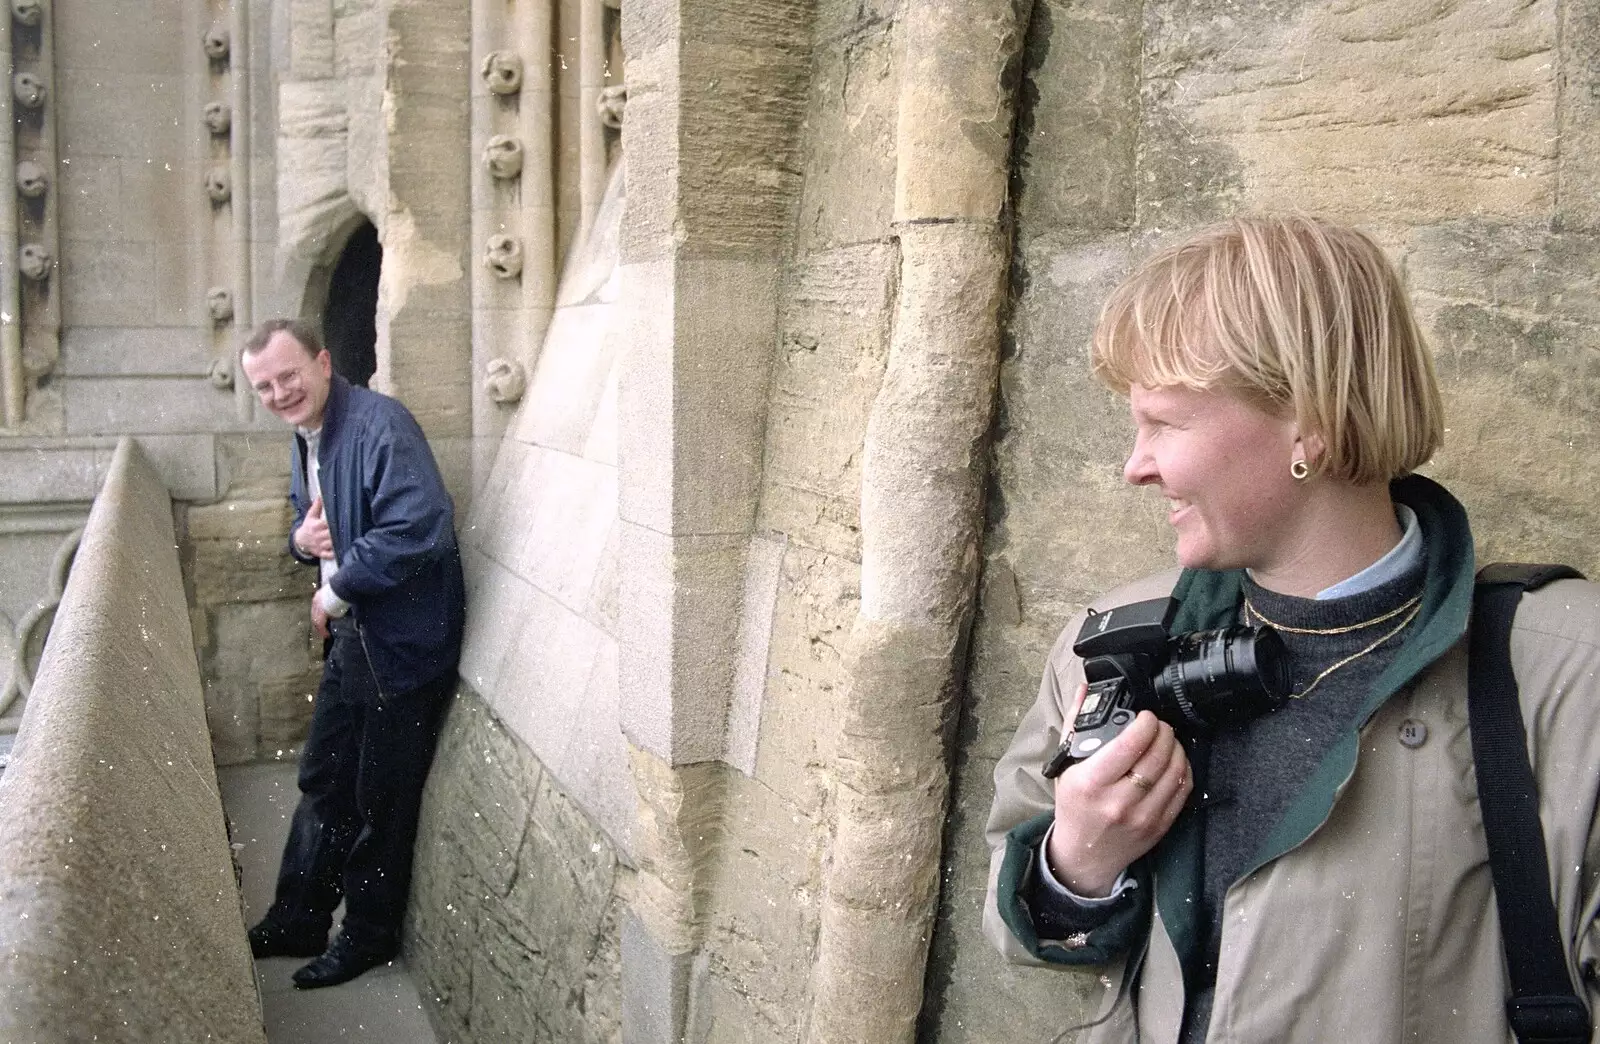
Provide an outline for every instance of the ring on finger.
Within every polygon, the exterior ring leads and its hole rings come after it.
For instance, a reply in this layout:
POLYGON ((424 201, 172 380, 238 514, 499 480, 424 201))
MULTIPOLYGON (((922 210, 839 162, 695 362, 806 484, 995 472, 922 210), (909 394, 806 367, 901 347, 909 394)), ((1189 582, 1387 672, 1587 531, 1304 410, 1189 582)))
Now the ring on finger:
POLYGON ((1154 782, 1131 769, 1126 773, 1126 777, 1136 786, 1143 791, 1147 793, 1151 792, 1155 786, 1154 782))

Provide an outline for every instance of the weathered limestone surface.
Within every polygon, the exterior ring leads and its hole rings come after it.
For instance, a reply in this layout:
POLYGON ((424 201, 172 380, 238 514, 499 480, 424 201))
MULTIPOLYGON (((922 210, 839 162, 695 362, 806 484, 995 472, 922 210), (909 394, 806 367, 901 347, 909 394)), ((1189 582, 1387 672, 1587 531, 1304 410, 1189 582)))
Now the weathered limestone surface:
POLYGON ((291 511, 287 498, 288 433, 280 429, 265 435, 237 435, 218 438, 217 481, 226 494, 214 503, 189 505, 178 508, 183 564, 217 762, 231 764, 290 755, 303 739, 320 673, 320 643, 310 631, 309 600, 316 586, 315 571, 296 562, 286 553, 291 511))
POLYGON ((149 461, 131 440, 124 441, 90 520, 35 692, 0 788, 8 813, 0 827, 3 836, 0 989, 0 1032, 11 1041, 109 1038, 261 1041, 265 1039, 204 718, 201 691, 174 544, 170 501, 149 461))
POLYGON ((1559 93, 1557 119, 1560 142, 1557 179, 1555 224, 1562 229, 1594 231, 1600 227, 1600 11, 1590 4, 1566 3, 1559 6, 1557 35, 1562 47, 1557 59, 1563 86, 1559 93))
MULTIPOLYGON (((634 804, 620 722, 619 643, 622 627, 618 594, 623 536, 618 522, 617 387, 622 344, 618 335, 617 228, 596 232, 599 251, 568 268, 568 281, 541 351, 461 532, 468 580, 468 620, 461 674, 616 844, 626 851, 634 817, 634 804)), ((621 206, 603 211, 620 223, 621 206)))
MULTIPOLYGON (((378 307, 378 370, 373 385, 404 400, 430 438, 461 437, 471 435, 471 292, 466 267, 474 253, 467 235, 470 225, 468 100, 469 12, 465 5, 442 5, 430 0, 388 0, 381 9, 387 20, 367 30, 347 17, 341 21, 367 46, 377 49, 383 63, 380 142, 385 152, 385 191, 379 224, 384 250, 378 307)), ((470 472, 449 459, 439 461, 449 487, 464 512, 470 502, 470 472)))
POLYGON ((758 521, 760 528, 784 533, 790 540, 851 559, 860 559, 860 537, 858 513, 861 449, 871 405, 887 356, 896 253, 881 240, 798 256, 789 270, 783 301, 782 336, 769 405, 764 484, 758 521))
MULTIPOLYGON (((335 234, 357 215, 357 208, 351 197, 349 182, 363 183, 351 175, 352 150, 348 148, 350 119, 348 98, 364 98, 368 92, 353 90, 344 80, 323 79, 287 79, 280 85, 278 99, 277 156, 280 242, 285 256, 299 263, 283 272, 287 276, 321 262, 335 234)), ((356 162, 370 163, 370 153, 355 151, 356 162)))
MULTIPOLYGON (((766 423, 755 532, 783 541, 765 662, 752 777, 724 769, 714 800, 720 804, 720 838, 686 886, 702 894, 698 958, 684 970, 685 992, 692 986, 694 1009, 689 1040, 725 1042, 798 1040, 809 996, 831 819, 829 771, 836 751, 846 640, 858 604, 860 447, 887 353, 897 259, 889 241, 893 191, 893 135, 896 93, 893 6, 825 4, 817 6, 811 71, 797 153, 803 174, 795 190, 799 218, 777 290, 776 351, 765 396, 766 423)), ((633 115, 635 52, 630 51, 630 128, 633 115)))
POLYGON ((605 834, 579 810, 537 758, 504 727, 470 686, 463 685, 448 715, 424 800, 406 945, 422 996, 432 997, 435 1022, 451 1039, 553 1041, 601 1044, 620 1040, 620 921, 631 878, 605 834))
POLYGON ((1176 224, 1202 216, 1195 205, 1302 207, 1377 223, 1414 223, 1460 213, 1503 219, 1545 213, 1555 199, 1557 3, 1495 0, 1467 8, 1404 0, 1352 7, 1317 2, 1268 0, 1224 9, 1193 0, 1162 0, 1146 7, 1143 56, 1140 218, 1144 225, 1176 224))
POLYGON ((309 595, 303 599, 250 600, 212 606, 207 615, 209 644, 201 651, 202 668, 206 676, 207 707, 215 758, 222 765, 282 756, 303 738, 320 676, 320 640, 314 640, 309 630, 309 595))
POLYGON ((14 733, 26 706, 24 700, 38 671, 45 638, 64 590, 71 561, 89 505, 68 500, 64 503, 0 506, 0 728, 14 733))
POLYGON ((1436 351, 1448 410, 1447 443, 1428 471, 1461 497, 1471 513, 1480 560, 1568 562, 1592 576, 1600 567, 1595 491, 1600 484, 1600 356, 1600 235, 1549 233, 1542 228, 1463 222, 1415 230, 1406 259, 1411 285, 1436 351))
MULTIPOLYGON (((50 98, 59 148, 48 189, 59 208, 62 239, 57 280, 62 308, 61 357, 48 384, 30 402, 29 440, 0 439, 0 501, 10 506, 88 499, 104 477, 117 435, 136 432, 171 494, 182 502, 211 502, 228 495, 235 453, 230 433, 272 430, 272 466, 281 481, 288 457, 276 420, 242 416, 235 391, 207 380, 217 343, 225 349, 232 330, 214 326, 203 304, 207 287, 229 281, 235 263, 258 273, 253 291, 266 284, 277 233, 272 172, 273 110, 255 78, 250 112, 229 94, 229 72, 213 76, 199 42, 212 14, 182 0, 154 0, 138 7, 53 7, 55 80, 50 98), (252 143, 235 179, 236 201, 253 219, 234 226, 213 211, 200 182, 210 163, 228 158, 229 143, 212 138, 200 119, 202 105, 213 99, 233 102, 233 140, 252 143), (221 254, 216 254, 215 227, 222 228, 221 254)), ((180 554, 190 592, 206 601, 191 616, 197 646, 215 648, 209 604, 282 597, 288 575, 278 559, 281 531, 266 552, 254 521, 234 531, 229 522, 253 513, 215 515, 198 544, 188 543, 180 505, 180 554)), ((257 693, 252 679, 216 677, 207 664, 205 686, 212 721, 250 721, 249 734, 218 736, 230 759, 256 756, 260 721, 283 721, 267 729, 272 747, 286 746, 305 714, 274 694, 257 693)), ((232 53, 228 69, 245 73, 266 62, 267 32, 232 53)), ((249 635, 277 647, 306 634, 303 617, 282 635, 249 635)), ((252 1, 238 24, 263 24, 269 4, 252 1)), ((304 671, 304 652, 292 668, 304 671)))
POLYGON ((903 10, 903 66, 895 140, 895 212, 899 266, 889 357, 865 432, 861 497, 861 603, 848 644, 849 685, 845 694, 833 793, 837 808, 823 893, 806 1039, 819 1042, 863 1040, 912 1041, 924 1001, 923 985, 940 881, 941 839, 950 780, 945 754, 963 667, 978 566, 989 431, 999 369, 1004 284, 1011 239, 1006 200, 1016 105, 1011 75, 1021 55, 1031 4, 974 3, 960 7, 912 3, 903 10))

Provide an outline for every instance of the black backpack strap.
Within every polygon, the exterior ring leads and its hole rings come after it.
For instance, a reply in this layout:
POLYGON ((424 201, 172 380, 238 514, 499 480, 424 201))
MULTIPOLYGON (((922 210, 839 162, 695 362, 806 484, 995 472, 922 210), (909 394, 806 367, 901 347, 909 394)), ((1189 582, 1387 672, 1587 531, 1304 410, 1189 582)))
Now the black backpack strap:
POLYGON ((1548 858, 1538 811, 1538 790, 1529 759, 1516 680, 1511 666, 1510 639, 1513 618, 1523 593, 1556 579, 1583 576, 1567 566, 1499 563, 1481 569, 1475 592, 1469 644, 1469 723, 1481 809, 1512 992, 1507 1004, 1508 1018, 1520 1044, 1589 1044, 1591 1029, 1589 1012, 1572 988, 1551 891, 1548 858))

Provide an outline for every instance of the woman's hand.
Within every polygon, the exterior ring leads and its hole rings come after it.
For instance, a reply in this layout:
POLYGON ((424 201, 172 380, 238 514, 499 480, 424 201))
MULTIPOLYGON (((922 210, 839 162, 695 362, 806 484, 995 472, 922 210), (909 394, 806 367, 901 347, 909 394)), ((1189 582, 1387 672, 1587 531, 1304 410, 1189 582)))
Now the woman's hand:
MULTIPOLYGON (((1067 769, 1055 781, 1055 820, 1046 857, 1057 879, 1076 894, 1087 898, 1106 897, 1124 869, 1155 846, 1177 818, 1193 786, 1187 756, 1170 726, 1145 710, 1118 736, 1087 759, 1067 769)), ((1074 723, 1088 686, 1080 685, 1065 722, 1074 723)))

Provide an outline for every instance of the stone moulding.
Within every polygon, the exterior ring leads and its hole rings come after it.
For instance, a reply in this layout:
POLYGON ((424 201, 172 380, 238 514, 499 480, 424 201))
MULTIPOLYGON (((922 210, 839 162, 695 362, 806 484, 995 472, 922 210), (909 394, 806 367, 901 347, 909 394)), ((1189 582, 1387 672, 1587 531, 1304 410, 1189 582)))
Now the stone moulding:
POLYGON ((513 404, 521 399, 526 386, 526 370, 522 363, 516 360, 497 357, 489 362, 484 383, 486 393, 492 401, 501 404, 513 404))
POLYGON ((228 134, 231 128, 232 120, 231 107, 224 102, 212 101, 205 106, 203 112, 203 121, 210 134, 219 137, 228 134))
POLYGON ((0 236, 0 405, 0 424, 16 433, 28 426, 28 400, 39 379, 51 372, 59 356, 60 304, 55 270, 59 249, 57 198, 50 190, 56 160, 54 98, 54 40, 50 8, 40 0, 11 0, 7 17, 0 14, 0 64, 11 79, 0 98, 0 169, 12 170, 15 192, 7 198, 0 236))
POLYGON ((522 272, 524 260, 522 243, 511 235, 497 234, 489 238, 486 245, 483 263, 500 279, 511 280, 519 278, 522 272))
POLYGON ((520 55, 510 51, 498 50, 490 52, 485 58, 480 69, 481 75, 491 92, 497 95, 507 96, 517 94, 522 88, 524 72, 524 63, 520 55))
POLYGON ((1005 208, 1016 90, 1006 72, 1019 57, 1032 4, 999 0, 967 0, 958 4, 910 4, 903 25, 906 57, 898 101, 895 212, 900 278, 888 363, 869 418, 863 452, 861 495, 861 603, 845 655, 849 673, 837 752, 834 838, 824 879, 806 1042, 908 1044, 915 1038, 938 894, 949 768, 940 739, 974 598, 984 510, 985 457, 973 452, 990 430, 999 377, 1001 318, 1011 241, 1000 218, 1005 208))
POLYGON ((16 698, 27 699, 33 684, 32 658, 34 650, 42 649, 45 637, 66 589, 73 561, 85 531, 80 525, 65 535, 53 558, 48 596, 27 613, 17 627, 11 671, 11 684, 0 691, 0 715, 8 713, 16 698))
POLYGON ((212 321, 217 324, 224 324, 232 320, 234 316, 233 294, 229 288, 217 286, 210 289, 207 293, 207 309, 212 321))
POLYGON ((623 123, 627 98, 627 88, 624 83, 605 87, 601 91, 596 104, 603 126, 613 130, 620 130, 623 123))
POLYGON ((0 825, 7 959, 0 970, 0 991, 9 999, 0 1016, 0 1037, 9 1040, 129 1039, 193 1040, 208 1037, 246 1044, 265 1044, 258 997, 238 905, 236 887, 204 710, 204 697, 177 550, 170 497, 146 454, 124 437, 90 514, 5 775, 9 814, 0 825))
POLYGON ((41 244, 31 243, 22 246, 19 252, 18 269, 23 277, 34 282, 43 282, 49 277, 54 260, 49 250, 41 244))
POLYGON ((231 34, 226 26, 216 25, 208 29, 202 40, 202 46, 207 57, 213 61, 218 62, 226 61, 230 57, 231 49, 231 34))
POLYGON ((219 390, 228 390, 234 388, 233 364, 231 358, 218 358, 212 360, 207 370, 207 380, 213 387, 219 390))
POLYGON ((31 72, 19 72, 12 77, 13 96, 16 102, 25 109, 34 110, 42 109, 46 100, 47 90, 44 81, 31 72))
POLYGON ((516 178, 521 174, 524 164, 524 150, 520 141, 513 136, 501 134, 490 138, 484 149, 482 158, 490 174, 496 179, 507 180, 516 178))
POLYGON ((209 170, 205 179, 205 190, 212 203, 219 204, 227 203, 231 198, 231 179, 229 171, 221 166, 209 170))
POLYGON ((42 166, 31 160, 25 160, 17 165, 16 172, 17 192, 26 199, 37 199, 43 197, 48 189, 48 175, 42 166))
POLYGON ((10 5, 12 17, 19 25, 30 28, 37 27, 42 23, 43 15, 43 0, 12 0, 10 5))

